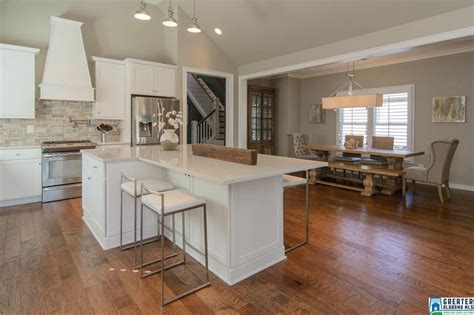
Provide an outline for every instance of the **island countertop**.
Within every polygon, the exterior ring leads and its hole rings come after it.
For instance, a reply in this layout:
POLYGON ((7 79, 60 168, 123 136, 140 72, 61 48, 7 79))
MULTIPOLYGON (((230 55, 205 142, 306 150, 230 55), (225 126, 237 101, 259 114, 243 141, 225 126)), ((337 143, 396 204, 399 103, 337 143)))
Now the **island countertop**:
POLYGON ((327 166, 326 162, 315 161, 268 155, 258 154, 257 165, 251 166, 202 157, 192 155, 192 145, 180 145, 176 151, 165 151, 158 145, 152 146, 109 148, 102 148, 91 150, 82 150, 83 153, 106 163, 134 160, 138 160, 158 166, 208 180, 220 184, 229 184, 248 181, 256 179, 319 168, 327 166))

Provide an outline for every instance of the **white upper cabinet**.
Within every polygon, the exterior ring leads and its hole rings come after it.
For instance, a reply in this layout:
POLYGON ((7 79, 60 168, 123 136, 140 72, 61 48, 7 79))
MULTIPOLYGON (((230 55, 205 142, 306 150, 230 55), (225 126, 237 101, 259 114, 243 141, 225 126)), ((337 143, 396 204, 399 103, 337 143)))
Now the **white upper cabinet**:
POLYGON ((169 97, 176 97, 176 66, 138 60, 129 58, 124 60, 128 65, 131 94, 169 97))
POLYGON ((4 44, 0 44, 0 118, 10 118, 31 119, 35 119, 35 56, 39 54, 39 49, 9 45, 4 44))
POLYGON ((154 87, 155 91, 159 96, 172 97, 176 97, 175 82, 175 76, 176 70, 171 68, 155 67, 154 83, 154 87))
POLYGON ((126 119, 126 66, 124 62, 117 60, 93 57, 95 63, 96 97, 94 112, 94 119, 114 119, 121 120, 126 119))

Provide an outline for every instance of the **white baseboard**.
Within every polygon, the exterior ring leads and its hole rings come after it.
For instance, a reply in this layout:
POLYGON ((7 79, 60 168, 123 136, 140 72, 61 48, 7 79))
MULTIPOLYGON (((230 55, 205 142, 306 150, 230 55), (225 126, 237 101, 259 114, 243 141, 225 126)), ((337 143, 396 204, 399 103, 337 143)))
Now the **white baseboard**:
POLYGON ((42 201, 42 195, 37 195, 39 196, 28 197, 12 199, 4 200, 0 201, 0 207, 5 207, 17 205, 33 203, 42 201))
MULTIPOLYGON (((466 191, 474 191, 474 186, 466 185, 463 184, 449 183, 449 187, 453 189, 465 190, 466 191)), ((430 183, 418 181, 415 183, 422 185, 436 186, 438 185, 430 183)), ((409 183, 410 185, 410 180, 409 183)))
POLYGON ((474 191, 474 186, 461 184, 450 183, 449 186, 454 189, 457 189, 469 191, 474 191))

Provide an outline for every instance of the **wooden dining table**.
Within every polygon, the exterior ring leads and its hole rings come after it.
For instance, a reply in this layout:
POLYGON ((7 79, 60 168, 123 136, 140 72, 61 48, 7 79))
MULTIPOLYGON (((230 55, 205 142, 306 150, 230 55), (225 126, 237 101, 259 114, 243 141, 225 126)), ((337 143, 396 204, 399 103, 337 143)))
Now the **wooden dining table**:
POLYGON ((378 192, 391 195, 401 188, 403 172, 403 163, 406 158, 423 155, 424 151, 394 149, 390 150, 384 149, 378 149, 367 147, 351 148, 335 145, 309 145, 301 147, 304 149, 315 154, 319 161, 329 162, 328 167, 317 171, 310 172, 310 183, 314 184, 317 183, 355 190, 361 191, 361 195, 370 196, 378 192), (330 161, 330 154, 349 153, 353 156, 368 157, 376 157, 382 161, 386 161, 386 165, 370 165, 357 162, 330 161), (381 178, 379 182, 374 181, 374 177, 381 178), (336 170, 342 170, 342 174, 337 173, 336 170), (351 176, 345 176, 349 172, 351 176), (356 177, 352 176, 355 172, 356 177))

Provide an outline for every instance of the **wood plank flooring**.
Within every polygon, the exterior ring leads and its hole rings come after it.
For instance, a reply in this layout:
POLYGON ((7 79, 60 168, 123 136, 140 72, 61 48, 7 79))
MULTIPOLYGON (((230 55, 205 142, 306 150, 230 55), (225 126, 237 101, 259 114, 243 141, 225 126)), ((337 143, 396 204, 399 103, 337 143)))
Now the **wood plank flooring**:
MULTIPOLYGON (((288 259, 232 287, 228 286, 213 275, 212 286, 161 309, 159 277, 154 275, 141 281, 131 269, 132 253, 115 250, 103 251, 82 221, 81 200, 76 199, 45 204, 40 203, 4 208, 0 208, 0 314, 48 314, 52 313, 89 314, 134 314, 167 313, 171 314, 202 313, 236 314, 277 313, 426 314, 429 296, 474 296, 474 193, 453 190, 453 200, 443 205, 438 202, 435 187, 418 186, 415 194, 409 192, 405 203, 400 195, 364 197, 355 192, 320 185, 311 187, 311 236, 309 244, 288 254, 288 259)), ((286 191, 285 238, 287 243, 297 242, 304 234, 303 221, 304 187, 286 191)), ((179 268, 168 274, 166 293, 178 291, 203 279, 202 271, 196 263, 191 262, 189 266, 179 268)), ((149 252, 152 257, 157 252, 153 244, 149 252)))

